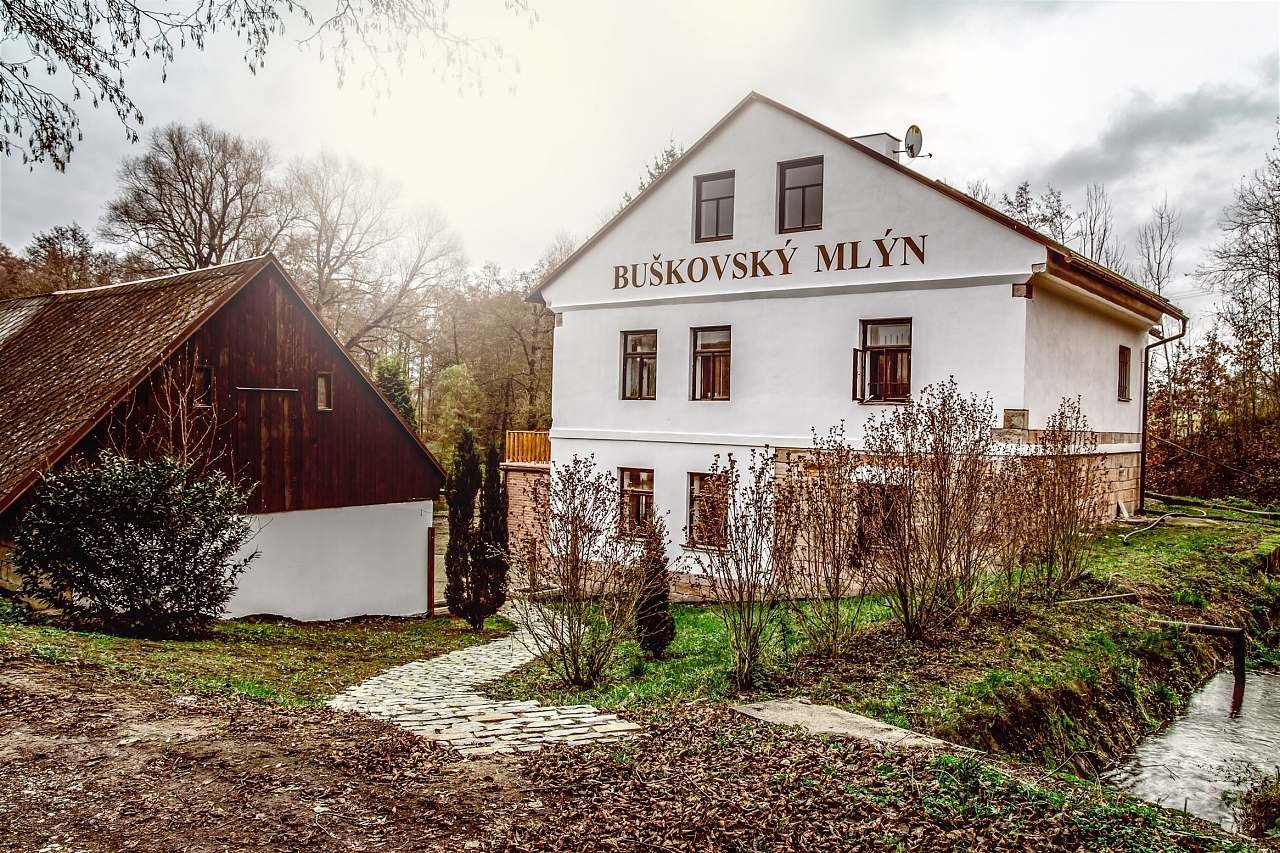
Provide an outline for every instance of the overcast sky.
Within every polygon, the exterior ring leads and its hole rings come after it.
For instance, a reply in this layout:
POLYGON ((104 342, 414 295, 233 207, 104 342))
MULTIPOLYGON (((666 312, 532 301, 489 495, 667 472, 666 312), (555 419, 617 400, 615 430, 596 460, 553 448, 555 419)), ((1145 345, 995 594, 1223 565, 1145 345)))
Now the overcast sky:
MULTIPOLYGON (((945 3, 589 2, 530 0, 538 19, 510 14, 502 0, 454 0, 454 28, 497 40, 509 61, 488 67, 482 92, 461 91, 425 61, 411 61, 381 96, 361 84, 362 68, 352 68, 342 89, 331 63, 293 44, 302 28, 277 42, 263 73, 248 74, 233 41, 216 39, 205 52, 184 51, 161 84, 157 67, 137 63, 126 78, 149 126, 203 119, 240 134, 265 137, 282 160, 328 150, 357 157, 399 178, 408 196, 438 206, 461 239, 472 263, 531 266, 559 231, 587 236, 639 180, 641 167, 670 138, 688 146, 753 88, 852 135, 921 126, 931 158, 911 166, 960 186, 977 177, 1006 190, 1022 179, 1059 186, 1078 209, 1086 182, 1103 181, 1111 192, 1126 239, 1165 193, 1186 217, 1179 274, 1189 272, 1214 235, 1216 219, 1241 176, 1259 167, 1275 140, 1280 104, 1280 3, 945 3)), ((0 160, 0 241, 20 249, 34 232, 74 220, 94 231, 121 158, 135 153, 112 113, 83 105, 84 135, 67 172, 0 160)), ((1173 295, 1186 307, 1202 315, 1212 302, 1184 278, 1173 295)))

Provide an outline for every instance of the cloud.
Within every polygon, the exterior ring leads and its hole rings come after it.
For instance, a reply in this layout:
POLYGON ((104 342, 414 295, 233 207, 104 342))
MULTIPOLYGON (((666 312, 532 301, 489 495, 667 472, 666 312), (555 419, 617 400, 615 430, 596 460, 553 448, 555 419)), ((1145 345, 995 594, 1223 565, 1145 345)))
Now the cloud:
POLYGON ((1146 95, 1136 92, 1095 141, 1069 151, 1051 164, 1043 173, 1047 182, 1059 187, 1075 187, 1094 182, 1108 182, 1134 173, 1155 157, 1166 155, 1172 151, 1208 141, 1226 129, 1239 124, 1266 124, 1275 122, 1280 106, 1277 102, 1277 62, 1274 54, 1264 66, 1265 79, 1261 86, 1228 90, 1219 86, 1203 87, 1165 102, 1156 102, 1146 95))

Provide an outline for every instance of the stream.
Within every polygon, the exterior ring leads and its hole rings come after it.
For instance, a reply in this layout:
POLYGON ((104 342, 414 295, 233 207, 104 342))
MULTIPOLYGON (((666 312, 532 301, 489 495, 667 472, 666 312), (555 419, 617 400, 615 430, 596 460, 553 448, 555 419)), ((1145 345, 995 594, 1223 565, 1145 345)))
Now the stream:
POLYGON ((1192 698, 1186 711, 1164 729, 1146 738, 1126 761, 1103 776, 1103 780, 1139 798, 1171 808, 1180 809, 1233 830, 1235 821, 1231 803, 1222 795, 1244 789, 1259 778, 1280 768, 1280 674, 1249 671, 1243 696, 1233 698, 1234 679, 1230 670, 1215 674, 1192 698))

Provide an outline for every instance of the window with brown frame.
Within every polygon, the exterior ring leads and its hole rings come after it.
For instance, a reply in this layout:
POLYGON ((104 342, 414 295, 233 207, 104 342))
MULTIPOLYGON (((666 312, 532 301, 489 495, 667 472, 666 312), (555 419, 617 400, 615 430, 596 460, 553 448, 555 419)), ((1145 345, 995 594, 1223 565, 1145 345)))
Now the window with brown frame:
POLYGON ((691 396, 692 400, 728 400, 730 396, 731 350, 731 327, 692 328, 692 375, 691 396))
POLYGON ((620 468, 619 472, 620 480, 621 516, 620 521, 622 530, 627 533, 636 533, 642 524, 651 518, 653 513, 654 470, 648 469, 620 468))
POLYGON ((317 372, 316 377, 316 406, 318 411, 333 411, 333 397, 332 378, 333 374, 330 372, 317 372))
POLYGON ((823 190, 824 159, 820 156, 779 163, 778 168, 778 220, 780 233, 818 229, 822 224, 823 190))
POLYGON ((861 321, 861 348, 855 349, 854 370, 854 399, 860 402, 873 403, 906 402, 911 396, 911 378, 912 320, 901 319, 861 321))
POLYGON ((621 397, 625 400, 654 400, 656 395, 657 330, 622 332, 622 347, 623 353, 621 397))
POLYGON ((213 381, 212 368, 206 365, 199 365, 193 368, 192 377, 192 405, 197 408, 211 408, 213 404, 213 381))
POLYGON ((1131 351, 1128 346, 1120 345, 1118 356, 1118 400, 1127 402, 1131 400, 1131 351))
POLYGON ((713 174, 695 177, 695 241, 699 242, 729 239, 733 234, 735 174, 732 170, 713 174))
POLYGON ((689 546, 717 548, 723 547, 727 538, 727 518, 723 506, 723 501, 714 498, 717 489, 722 490, 726 481, 725 474, 689 473, 688 478, 688 503, 687 534, 689 546))

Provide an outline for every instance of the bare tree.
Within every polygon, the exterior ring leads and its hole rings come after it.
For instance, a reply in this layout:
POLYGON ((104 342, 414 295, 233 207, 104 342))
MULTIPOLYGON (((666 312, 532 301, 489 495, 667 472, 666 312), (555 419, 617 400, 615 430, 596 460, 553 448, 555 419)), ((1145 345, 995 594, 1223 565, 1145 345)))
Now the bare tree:
MULTIPOLYGON (((1173 269, 1182 228, 1182 218, 1177 209, 1170 204, 1166 196, 1160 204, 1153 207, 1150 219, 1139 227, 1137 235, 1138 253, 1137 265, 1139 283, 1162 296, 1173 282, 1173 269)), ((1175 371, 1175 360, 1181 352, 1176 347, 1164 346, 1159 348, 1163 356, 1165 378, 1172 376, 1175 371)), ((1172 405, 1173 384, 1166 381, 1165 385, 1169 394, 1168 403, 1172 405)), ((1149 381, 1145 375, 1143 381, 1149 381)))
POLYGON ((919 638, 956 617, 971 614, 1003 553, 1002 504, 1005 498, 993 428, 992 398, 962 394, 953 379, 925 387, 910 404, 876 416, 867 424, 865 446, 870 462, 861 476, 865 522, 877 545, 871 571, 876 587, 886 592, 890 606, 908 637, 919 638))
POLYGON ((639 556, 637 542, 624 530, 617 480, 613 473, 597 470, 593 457, 574 456, 569 462, 553 466, 549 477, 536 479, 529 488, 531 504, 541 510, 511 538, 510 566, 526 586, 512 599, 520 621, 527 627, 532 645, 556 675, 569 684, 588 687, 599 682, 618 645, 632 628, 640 577, 634 565, 639 556))
POLYGON ((225 444, 219 441, 219 432, 234 420, 234 413, 220 413, 212 372, 204 364, 198 347, 189 342, 181 348, 160 368, 131 394, 128 399, 113 415, 108 428, 109 445, 120 455, 135 458, 165 458, 192 465, 199 474, 218 468, 228 470, 237 482, 239 477, 225 444))
MULTIPOLYGON (((430 323, 447 292, 462 276, 463 257, 459 244, 438 212, 427 208, 404 210, 398 185, 384 175, 350 160, 324 154, 312 160, 292 163, 287 179, 292 201, 292 219, 281 252, 303 286, 348 351, 363 356, 368 363, 391 348, 396 340, 421 342, 428 336, 430 323)), ((408 366, 413 360, 408 353, 402 353, 408 366)))
POLYGON ((1081 253, 1087 257, 1123 275, 1127 275, 1126 251, 1116 231, 1112 204, 1104 185, 1094 182, 1086 187, 1086 200, 1084 209, 1076 220, 1074 237, 1081 253))
POLYGON ((286 197, 270 178, 273 161, 269 147, 262 140, 247 140, 201 123, 191 127, 174 123, 153 132, 144 155, 126 159, 119 170, 117 196, 109 204, 99 229, 106 240, 131 248, 157 273, 193 270, 265 253, 273 247, 292 219, 286 197))
POLYGON ((713 462, 700 499, 707 514, 724 522, 724 534, 721 546, 696 550, 691 558, 699 573, 707 578, 711 597, 720 605, 717 611, 725 625, 733 659, 731 682, 742 691, 752 686, 766 650, 770 632, 791 584, 792 556, 795 552, 795 531, 791 514, 779 511, 773 452, 767 447, 762 451, 753 450, 745 470, 731 453, 723 465, 718 457, 713 462))
POLYGON ((1106 513, 1103 470, 1092 431, 1077 397, 1063 399, 1026 455, 1018 458, 1020 479, 1024 486, 1022 530, 1028 546, 1024 575, 1035 584, 1045 597, 1054 598, 1078 582, 1085 572, 1093 541, 1106 513))
POLYGON ((1196 272, 1203 284, 1220 292, 1224 298, 1219 314, 1238 343, 1243 368, 1256 372, 1272 399, 1280 394, 1280 147, 1280 143, 1267 156, 1263 168, 1242 180, 1231 203, 1224 211, 1221 223, 1223 235, 1196 272))
MULTIPOLYGON (((386 79, 388 64, 397 67, 411 53, 437 52, 441 74, 464 84, 479 84, 481 66, 502 58, 501 48, 491 40, 459 34, 450 25, 449 4, 443 0, 354 0, 338 3, 330 15, 317 23, 306 5, 298 0, 239 0, 229 3, 206 0, 150 4, 136 0, 88 0, 72 3, 49 0, 12 0, 0 5, 0 37, 17 45, 0 58, 0 155, 20 154, 24 163, 51 161, 58 169, 65 169, 79 136, 80 117, 75 103, 83 97, 96 108, 105 104, 115 111, 131 142, 137 140, 143 116, 126 83, 125 74, 134 59, 160 59, 162 79, 179 48, 202 48, 215 33, 230 33, 244 45, 244 60, 252 72, 262 68, 273 37, 283 36, 290 25, 301 25, 311 32, 300 43, 315 44, 334 58, 341 75, 356 52, 370 56, 374 75, 386 79), (42 72, 47 82, 37 82, 42 72)), ((506 7, 517 15, 530 14, 525 0, 507 0, 506 7)))
POLYGON ((1071 210, 1061 191, 1049 185, 1039 197, 1035 196, 1028 181, 1023 181, 1016 189, 1012 196, 1006 193, 1001 196, 999 207, 1003 212, 1031 227, 1041 231, 1061 243, 1065 243, 1069 240, 1073 216, 1071 210))
POLYGON ((977 179, 969 181, 966 186, 964 192, 972 198, 980 202, 989 206, 995 207, 999 201, 994 190, 985 179, 977 179))
POLYGON ((869 582, 868 540, 859 508, 858 475, 864 457, 846 441, 843 421, 823 435, 814 432, 813 449, 793 452, 787 460, 786 472, 779 482, 779 512, 789 516, 795 531, 795 551, 792 564, 793 592, 800 598, 793 605, 795 619, 815 649, 830 655, 840 654, 858 627, 861 615, 862 595, 869 582))

